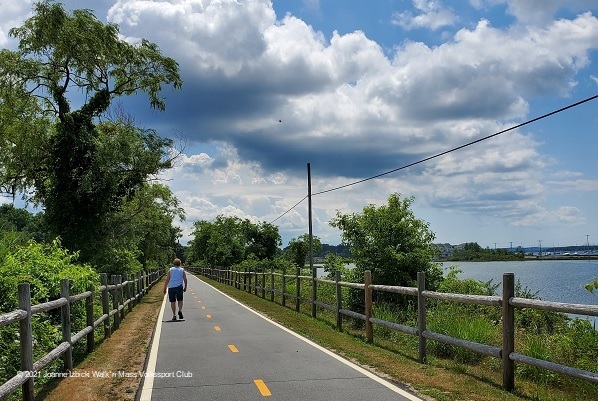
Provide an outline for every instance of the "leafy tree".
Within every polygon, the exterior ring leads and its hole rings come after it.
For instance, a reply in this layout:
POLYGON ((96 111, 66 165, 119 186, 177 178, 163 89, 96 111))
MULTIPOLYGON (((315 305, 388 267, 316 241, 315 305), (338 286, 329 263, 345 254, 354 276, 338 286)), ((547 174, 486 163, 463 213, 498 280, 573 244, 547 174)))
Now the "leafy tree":
POLYGON ((25 209, 17 208, 10 204, 0 205, 0 232, 13 232, 25 239, 33 239, 39 242, 43 242, 47 238, 45 224, 43 218, 43 213, 33 214, 25 209))
MULTIPOLYGON (((331 226, 339 228, 342 232, 343 243, 349 245, 356 268, 351 271, 357 280, 362 280, 364 271, 371 270, 373 283, 403 286, 416 286, 418 271, 426 272, 426 288, 435 290, 442 280, 442 272, 438 264, 431 262, 435 252, 432 243, 436 235, 430 230, 428 223, 416 218, 410 208, 414 198, 402 198, 396 193, 388 197, 388 204, 378 207, 371 204, 363 208, 363 213, 343 214, 337 211, 337 217, 330 222, 331 226)), ((363 307, 362 297, 353 297, 352 302, 355 307, 363 307)), ((392 296, 392 294, 377 295, 386 297, 393 302, 400 302, 404 298, 392 296)))
MULTIPOLYGON (((283 253, 287 259, 291 261, 298 267, 302 268, 305 266, 307 259, 309 255, 309 234, 304 234, 296 238, 290 239, 288 246, 284 249, 283 253)), ((312 246, 313 248, 313 253, 315 254, 321 251, 322 247, 321 241, 317 236, 313 236, 312 246)))
POLYGON ((19 40, 18 52, 4 50, 0 55, 0 71, 6 73, 0 91, 2 110, 15 103, 20 114, 11 113, 9 122, 1 123, 3 149, 17 143, 10 157, 16 162, 8 162, 0 168, 3 189, 12 191, 35 186, 34 201, 43 204, 48 224, 69 249, 80 250, 83 261, 91 259, 96 239, 107 240, 107 216, 120 210, 123 198, 130 200, 150 176, 171 165, 164 157, 171 142, 158 137, 155 133, 138 129, 127 121, 108 122, 98 125, 98 118, 105 114, 114 98, 142 91, 148 95, 151 107, 164 111, 163 84, 172 84, 176 89, 182 86, 177 64, 173 59, 163 56, 156 45, 145 40, 134 46, 119 38, 117 25, 101 23, 90 10, 76 10, 68 14, 60 4, 48 0, 35 4, 33 16, 20 27, 12 29, 9 34, 19 40), (69 99, 71 93, 84 94, 83 104, 77 111, 70 107, 83 99, 69 99), (33 157, 34 165, 25 161, 28 149, 40 149, 40 154, 33 157), (17 131, 28 119, 33 128, 17 136, 17 131))
POLYGON ((275 256, 277 248, 280 243, 280 238, 277 227, 264 222, 256 225, 247 219, 243 220, 237 217, 228 217, 220 215, 213 222, 203 221, 194 222, 193 238, 190 242, 188 258, 192 261, 204 263, 211 267, 230 266, 237 264, 250 257, 260 260, 271 259, 275 256))
POLYGON ((247 256, 253 254, 258 260, 273 259, 276 255, 281 244, 281 238, 277 227, 267 222, 261 222, 257 224, 250 223, 248 219, 243 222, 247 244, 246 252, 247 256))

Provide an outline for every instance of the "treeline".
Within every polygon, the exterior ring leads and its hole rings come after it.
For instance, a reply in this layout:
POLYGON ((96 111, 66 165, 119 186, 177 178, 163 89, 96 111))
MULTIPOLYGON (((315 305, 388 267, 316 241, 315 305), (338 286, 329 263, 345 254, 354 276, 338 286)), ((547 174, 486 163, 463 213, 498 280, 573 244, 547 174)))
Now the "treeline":
POLYGON ((467 243, 461 248, 454 250, 451 256, 446 259, 452 261, 499 261, 520 260, 524 259, 524 251, 520 248, 512 252, 504 249, 497 249, 483 248, 478 244, 474 242, 467 243))

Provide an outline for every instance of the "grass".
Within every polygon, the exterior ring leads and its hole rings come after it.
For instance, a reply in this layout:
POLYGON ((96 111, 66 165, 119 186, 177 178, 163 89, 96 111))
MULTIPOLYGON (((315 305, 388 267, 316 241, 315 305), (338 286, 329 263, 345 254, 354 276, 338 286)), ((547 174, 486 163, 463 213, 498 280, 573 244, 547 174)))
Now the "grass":
MULTIPOLYGON (((455 359, 445 359, 429 355, 427 364, 420 364, 417 360, 417 342, 414 337, 395 332, 389 333, 387 340, 377 331, 373 345, 365 341, 362 330, 352 329, 349 319, 344 320, 344 332, 340 332, 334 327, 335 317, 331 312, 318 309, 318 319, 311 318, 311 304, 302 304, 300 313, 295 313, 295 299, 287 299, 287 307, 281 307, 281 297, 277 295, 274 303, 256 296, 227 285, 199 277, 230 296, 279 323, 396 384, 400 387, 418 393, 423 399, 442 401, 473 400, 485 401, 514 400, 539 401, 584 401, 592 399, 593 395, 567 386, 552 385, 550 380, 540 383, 517 375, 515 392, 510 393, 501 389, 502 378, 499 361, 491 358, 472 365, 455 359)), ((162 301, 161 285, 157 284, 143 300, 125 319, 110 339, 102 343, 93 354, 76 366, 76 370, 86 371, 117 370, 133 371, 142 370, 147 351, 162 301), (126 353, 127 359, 121 356, 126 353)), ((84 380, 75 378, 61 380, 55 387, 38 396, 37 400, 133 400, 141 379, 128 378, 84 380)), ((375 311, 377 317, 384 319, 392 314, 393 310, 375 311)), ((540 344, 529 344, 530 349, 541 354, 544 350, 540 344)), ((301 289, 307 291, 309 286, 301 289)))
MULTIPOLYGON (((547 385, 546 380, 536 381, 516 375, 516 390, 512 393, 501 390, 502 374, 499 361, 494 358, 485 358, 472 364, 468 363, 473 358, 470 354, 462 355, 458 358, 445 358, 436 357, 429 353, 427 364, 420 364, 417 360, 418 355, 416 338, 404 334, 393 332, 386 339, 381 336, 374 336, 374 344, 369 344, 365 341, 362 330, 352 330, 350 321, 346 319, 343 324, 344 332, 339 332, 334 326, 335 316, 327 310, 318 309, 318 319, 311 318, 311 304, 302 304, 300 313, 295 313, 295 299, 287 299, 286 307, 281 307, 281 298, 277 295, 274 303, 268 300, 269 294, 263 299, 225 284, 200 277, 205 281, 248 306, 319 344, 396 383, 401 387, 410 389, 423 396, 440 401, 475 400, 494 401, 505 400, 572 401, 592 399, 594 393, 588 394, 587 388, 564 385, 547 385)), ((461 335, 472 336, 471 340, 487 339, 489 328, 480 328, 470 325, 467 333, 461 335)), ((377 316, 381 318, 393 312, 379 310, 377 316)), ((302 287, 302 293, 309 290, 307 285, 302 287)), ((431 347, 439 346, 432 341, 428 341, 431 347)))
MULTIPOLYGON (((111 337, 105 340, 89 355, 75 366, 74 371, 79 373, 106 372, 135 372, 143 371, 146 357, 163 299, 162 285, 159 281, 151 289, 133 309, 121 322, 118 330, 114 331, 111 337)), ((93 378, 71 377, 52 382, 44 387, 36 397, 36 401, 79 401, 84 400, 89 401, 112 400, 133 401, 141 382, 141 377, 120 377, 93 378)))

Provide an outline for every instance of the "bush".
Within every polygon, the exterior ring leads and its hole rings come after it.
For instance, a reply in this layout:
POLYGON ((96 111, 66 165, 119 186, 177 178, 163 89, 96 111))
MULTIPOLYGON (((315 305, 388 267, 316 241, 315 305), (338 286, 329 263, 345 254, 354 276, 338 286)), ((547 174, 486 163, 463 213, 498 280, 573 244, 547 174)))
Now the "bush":
MULTIPOLYGON (((72 295, 86 291, 88 285, 92 282, 97 289, 99 285, 98 274, 89 266, 75 264, 77 256, 62 248, 59 241, 55 241, 48 245, 31 242, 23 247, 6 252, 0 262, 0 313, 5 313, 18 308, 18 283, 30 282, 31 302, 34 306, 60 297, 60 280, 67 277, 70 281, 70 290, 72 295)), ((34 342, 34 361, 39 359, 60 343, 61 335, 58 326, 60 322, 60 310, 56 309, 47 313, 33 315, 32 326, 34 342)), ((0 357, 0 382, 4 382, 14 375, 20 369, 18 329, 16 324, 0 327, 0 347, 3 351, 0 357)), ((74 328, 80 328, 85 326, 84 306, 78 303, 71 306, 71 321, 74 328)), ((44 380, 39 380, 35 382, 41 384, 44 380)))

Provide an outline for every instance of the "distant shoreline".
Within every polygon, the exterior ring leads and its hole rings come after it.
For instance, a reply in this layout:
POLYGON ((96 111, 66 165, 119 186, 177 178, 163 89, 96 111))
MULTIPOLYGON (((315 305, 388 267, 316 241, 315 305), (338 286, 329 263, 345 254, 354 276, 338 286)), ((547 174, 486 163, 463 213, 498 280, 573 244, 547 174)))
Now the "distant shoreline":
POLYGON ((434 262, 510 262, 514 261, 539 260, 598 260, 598 255, 569 255, 565 256, 559 255, 551 255, 547 256, 526 256, 522 259, 508 259, 504 260, 500 259, 486 259, 466 260, 462 260, 440 259, 434 260, 434 262))

